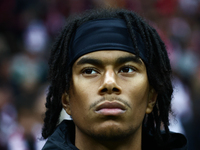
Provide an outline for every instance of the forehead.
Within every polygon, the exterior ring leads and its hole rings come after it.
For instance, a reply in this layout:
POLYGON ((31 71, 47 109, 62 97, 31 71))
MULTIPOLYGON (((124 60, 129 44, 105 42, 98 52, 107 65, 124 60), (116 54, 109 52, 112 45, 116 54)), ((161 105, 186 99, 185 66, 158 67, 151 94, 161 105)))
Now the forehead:
POLYGON ((140 58, 133 54, 125 51, 115 50, 100 50, 102 51, 97 51, 86 54, 80 57, 75 61, 74 65, 79 65, 87 63, 94 62, 94 60, 99 60, 99 62, 107 64, 115 63, 119 63, 118 64, 127 62, 132 61, 137 63, 141 65, 143 64, 144 66, 144 63, 141 58, 140 58))

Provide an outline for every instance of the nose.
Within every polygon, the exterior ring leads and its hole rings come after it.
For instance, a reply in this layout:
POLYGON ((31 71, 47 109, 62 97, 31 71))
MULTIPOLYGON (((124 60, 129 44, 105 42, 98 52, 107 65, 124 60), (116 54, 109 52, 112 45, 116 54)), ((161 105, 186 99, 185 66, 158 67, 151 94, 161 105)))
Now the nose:
POLYGON ((109 94, 115 94, 119 95, 121 92, 121 87, 117 84, 116 80, 116 76, 115 72, 111 69, 109 70, 107 70, 103 76, 102 79, 102 83, 100 87, 99 88, 99 93, 100 95, 109 94))

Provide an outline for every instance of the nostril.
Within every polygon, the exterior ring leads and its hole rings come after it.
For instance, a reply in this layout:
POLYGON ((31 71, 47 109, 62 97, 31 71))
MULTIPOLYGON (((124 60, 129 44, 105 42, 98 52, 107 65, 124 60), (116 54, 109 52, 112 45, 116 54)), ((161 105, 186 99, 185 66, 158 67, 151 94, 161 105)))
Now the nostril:
POLYGON ((116 93, 120 93, 120 89, 118 88, 104 88, 100 90, 100 93, 102 94, 109 93, 107 94, 116 93))
POLYGON ((105 92, 107 92, 107 88, 105 88, 100 91, 104 93, 105 92))
POLYGON ((113 88, 114 93, 115 92, 119 92, 119 89, 117 88, 113 88))

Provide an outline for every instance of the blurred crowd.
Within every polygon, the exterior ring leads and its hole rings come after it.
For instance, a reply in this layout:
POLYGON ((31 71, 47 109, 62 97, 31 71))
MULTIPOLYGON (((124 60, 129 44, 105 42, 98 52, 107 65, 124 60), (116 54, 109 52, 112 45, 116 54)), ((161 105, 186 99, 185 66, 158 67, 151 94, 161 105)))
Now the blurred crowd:
POLYGON ((200 150, 200 54, 200 0, 106 0, 14 0, 0 0, 0 150, 40 150, 45 141, 41 139, 41 131, 45 109, 45 97, 48 87, 48 82, 47 78, 48 70, 48 57, 53 42, 65 23, 66 18, 71 15, 79 13, 92 8, 107 7, 124 8, 135 11, 147 20, 150 24, 156 28, 165 44, 169 54, 173 71, 173 79, 174 91, 172 104, 174 113, 171 117, 170 127, 171 131, 184 133, 189 140, 189 150, 200 150))

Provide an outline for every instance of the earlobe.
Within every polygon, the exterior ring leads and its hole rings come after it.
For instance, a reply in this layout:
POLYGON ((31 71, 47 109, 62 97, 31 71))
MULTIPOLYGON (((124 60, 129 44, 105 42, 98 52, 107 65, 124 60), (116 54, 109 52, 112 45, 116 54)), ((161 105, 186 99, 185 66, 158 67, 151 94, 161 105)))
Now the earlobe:
POLYGON ((62 96, 62 105, 64 109, 68 115, 71 115, 71 112, 69 100, 69 95, 65 92, 62 96))
POLYGON ((152 111, 156 103, 158 93, 157 95, 157 93, 152 87, 149 92, 148 102, 146 110, 146 114, 150 114, 152 111))

